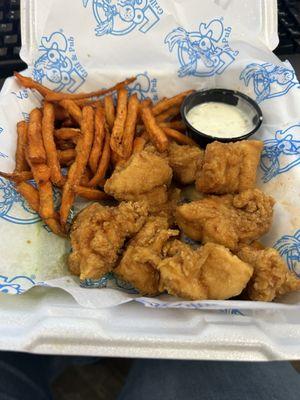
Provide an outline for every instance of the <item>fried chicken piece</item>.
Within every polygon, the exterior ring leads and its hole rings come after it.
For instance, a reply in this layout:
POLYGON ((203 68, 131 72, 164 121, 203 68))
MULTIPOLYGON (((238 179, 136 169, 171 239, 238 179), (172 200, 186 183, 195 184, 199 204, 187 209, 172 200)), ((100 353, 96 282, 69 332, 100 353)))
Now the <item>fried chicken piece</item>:
POLYGON ((163 217, 150 217, 144 226, 130 242, 124 254, 120 263, 114 272, 119 278, 133 285, 142 295, 155 295, 159 293, 158 285, 159 279, 159 273, 155 268, 162 259, 162 249, 170 237, 179 235, 179 231, 174 230, 170 230, 167 218, 163 217))
POLYGON ((249 265, 241 260, 224 247, 218 244, 208 243, 195 251, 189 246, 175 239, 171 244, 167 244, 165 250, 167 258, 159 263, 158 268, 160 274, 159 289, 162 293, 165 289, 169 294, 192 300, 222 300, 237 296, 243 291, 250 279, 253 273, 253 268, 249 265))
POLYGON ((128 162, 116 169, 112 175, 107 181, 104 188, 105 192, 109 194, 118 200, 137 201, 143 200, 148 201, 150 209, 155 209, 167 202, 167 191, 172 179, 172 171, 166 160, 154 154, 144 151, 133 155, 128 161, 128 162))
POLYGON ((197 172, 202 166, 204 157, 204 150, 203 150, 196 146, 186 145, 180 145, 175 142, 170 142, 169 145, 168 150, 162 153, 159 153, 153 144, 149 143, 145 148, 145 151, 159 156, 167 161, 172 169, 174 178, 180 183, 185 185, 193 183, 195 181, 197 172))
POLYGON ((201 200, 185 204, 177 208, 176 215, 176 219, 179 226, 187 236, 194 240, 206 243, 211 242, 221 244, 232 250, 237 250, 240 243, 249 243, 260 238, 263 234, 267 233, 270 228, 272 221, 274 200, 269 196, 258 189, 251 189, 236 195, 212 196, 208 196, 201 200))
POLYGON ((289 271, 285 263, 276 249, 270 248, 259 250, 256 249, 251 246, 243 246, 237 254, 239 258, 253 266, 254 270, 254 273, 247 287, 247 292, 248 296, 251 300, 262 301, 271 301, 281 295, 294 291, 300 290, 300 281, 296 276, 296 275, 289 271))
POLYGON ((174 176, 177 181, 183 184, 190 184, 194 182, 196 178, 197 169, 201 168, 203 163, 204 155, 204 151, 198 147, 189 145, 179 145, 175 142, 171 142, 169 146, 167 159, 173 171, 174 176))
POLYGON ((168 191, 168 195, 167 202, 161 205, 155 210, 151 212, 151 215, 155 216, 159 216, 167 218, 170 226, 175 224, 176 222, 175 218, 175 214, 177 207, 181 200, 181 190, 173 186, 171 186, 168 191))
POLYGON ((68 265, 71 272, 76 275, 80 275, 80 280, 89 279, 99 279, 112 270, 116 263, 126 239, 130 238, 140 230, 146 221, 148 214, 147 204, 142 203, 127 202, 129 203, 122 203, 117 207, 106 207, 96 203, 89 206, 79 213, 72 226, 71 233, 71 238, 72 252, 69 256, 68 265))
POLYGON ((200 192, 212 194, 232 194, 241 192, 255 187, 257 169, 263 147, 263 142, 259 141, 247 141, 245 140, 233 143, 227 143, 214 142, 208 145, 205 152, 203 165, 199 169, 196 180, 196 187, 200 192))

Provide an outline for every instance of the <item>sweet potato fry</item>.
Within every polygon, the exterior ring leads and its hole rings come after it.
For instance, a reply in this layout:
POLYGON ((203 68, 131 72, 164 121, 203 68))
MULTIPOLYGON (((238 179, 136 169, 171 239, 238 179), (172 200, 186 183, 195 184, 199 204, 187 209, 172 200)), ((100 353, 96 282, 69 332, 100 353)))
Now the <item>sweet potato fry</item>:
POLYGON ((28 128, 28 157, 31 163, 46 163, 46 154, 43 142, 42 135, 42 112, 37 108, 31 111, 30 116, 28 128))
POLYGON ((154 116, 157 116, 162 113, 174 106, 180 106, 185 98, 187 96, 193 92, 193 90, 189 90, 179 94, 171 98, 168 98, 164 100, 159 102, 152 108, 152 112, 154 116))
POLYGON ((76 147, 76 158, 74 162, 71 166, 68 173, 67 180, 64 186, 62 196, 62 201, 60 211, 60 219, 62 227, 64 230, 66 225, 68 216, 73 203, 75 197, 74 186, 79 185, 80 182, 86 168, 89 158, 90 153, 92 146, 94 135, 94 111, 92 107, 84 107, 82 113, 82 135, 79 140, 76 147))
POLYGON ((141 109, 145 107, 151 107, 153 104, 152 100, 149 98, 147 98, 143 100, 140 103, 140 105, 141 109))
POLYGON ((180 106, 173 106, 164 112, 156 116, 156 119, 157 123, 165 122, 170 119, 175 117, 180 114, 180 106))
POLYGON ((84 93, 70 94, 54 92, 51 91, 46 94, 46 100, 49 101, 60 101, 66 99, 75 100, 88 99, 86 98, 98 97, 103 96, 109 93, 122 89, 136 80, 136 77, 132 77, 120 82, 113 86, 107 89, 100 89, 102 90, 95 91, 88 93, 84 93))
POLYGON ((62 128, 55 130, 54 134, 57 139, 62 140, 72 140, 75 144, 77 141, 78 137, 81 133, 80 129, 74 128, 62 128))
POLYGON ((24 182, 29 180, 33 179, 33 175, 31 171, 22 171, 18 172, 16 171, 12 173, 10 173, 0 172, 0 176, 6 179, 16 183, 24 182))
POLYGON ((180 132, 176 130, 169 128, 163 128, 163 130, 168 138, 170 138, 174 140, 178 143, 181 144, 185 144, 197 146, 197 145, 192 139, 180 132))
POLYGON ((109 198, 109 197, 105 192, 95 189, 87 187, 81 186, 76 186, 75 189, 76 195, 77 195, 88 200, 94 201, 98 201, 109 198))
POLYGON ((112 95, 107 95, 109 96, 104 97, 104 104, 105 114, 106 120, 111 131, 113 129, 115 118, 115 108, 113 99, 112 95))
POLYGON ((27 171, 29 168, 26 158, 25 154, 25 150, 27 143, 27 136, 28 124, 24 121, 22 121, 17 124, 17 145, 15 159, 16 163, 15 168, 15 172, 27 171))
POLYGON ((89 159, 89 165, 91 169, 94 174, 96 173, 104 142, 105 138, 105 114, 103 109, 99 107, 98 107, 95 112, 95 131, 93 144, 89 159))
POLYGON ((51 93, 52 91, 44 86, 33 80, 32 78, 23 76, 20 74, 16 72, 15 71, 14 75, 22 86, 26 88, 33 89, 37 90, 41 95, 45 97, 46 95, 51 93))
POLYGON ((87 186, 91 187, 95 187, 101 184, 108 168, 109 167, 111 151, 110 146, 110 136, 108 131, 108 127, 106 125, 106 133, 104 146, 100 161, 96 172, 94 176, 90 181, 87 186))
MULTIPOLYGON (((17 185, 17 190, 25 199, 29 205, 34 211, 39 212, 40 206, 40 198, 38 190, 28 183, 22 182, 17 185)), ((60 236, 64 236, 64 235, 58 221, 57 221, 56 217, 56 213, 55 213, 53 218, 47 218, 45 221, 46 225, 47 224, 54 234, 56 234, 60 236)))
POLYGON ((62 237, 66 237, 59 222, 56 218, 49 218, 44 221, 48 226, 51 229, 52 233, 58 235, 62 237))
POLYGON ((25 199, 29 205, 34 211, 38 212, 39 210, 40 203, 38 190, 34 188, 31 184, 24 182, 22 182, 17 185, 17 190, 25 199))
POLYGON ((48 182, 50 179, 50 171, 49 167, 45 164, 31 164, 31 170, 35 181, 38 185, 42 183, 48 182))
POLYGON ((39 214, 43 219, 53 218, 55 213, 54 206, 53 195, 53 191, 52 186, 50 181, 47 182, 39 184, 39 195, 40 199, 39 214))
POLYGON ((159 126, 162 128, 169 128, 174 129, 180 131, 185 131, 186 129, 186 127, 183 121, 173 121, 169 122, 163 122, 159 123, 159 126))
POLYGON ((127 116, 124 133, 123 138, 123 144, 122 142, 123 152, 122 157, 127 159, 132 155, 134 137, 136 132, 136 127, 139 110, 140 104, 136 94, 133 94, 130 98, 128 102, 128 109, 127 116))
POLYGON ((74 140, 57 140, 56 142, 56 146, 58 150, 63 150, 74 149, 76 145, 75 144, 73 141, 74 140))
POLYGON ((168 141, 167 137, 165 133, 158 125, 155 120, 155 118, 152 113, 150 109, 146 107, 142 109, 142 119, 148 134, 149 134, 150 139, 154 144, 155 145, 159 152, 163 152, 167 149, 168 145, 168 141))
POLYGON ((123 153, 122 143, 125 126, 126 122, 127 114, 128 92, 126 89, 121 89, 118 93, 117 112, 112 132, 111 139, 111 149, 121 157, 123 153))
POLYGON ((83 175, 82 176, 81 180, 80 181, 79 186, 85 186, 85 187, 87 186, 89 181, 92 179, 93 175, 93 174, 89 167, 86 167, 86 168, 83 175))
POLYGON ((71 128, 77 127, 77 125, 75 121, 70 117, 69 117, 63 121, 61 125, 62 127, 71 128))
POLYGON ((74 101, 70 100, 63 100, 59 102, 60 106, 64 108, 72 118, 76 121, 79 126, 81 125, 82 117, 82 112, 80 108, 74 101))
POLYGON ((76 157, 76 150, 74 149, 69 149, 65 150, 58 150, 58 155, 59 163, 62 165, 70 165, 69 163, 74 161, 74 160, 76 157))
POLYGON ((57 186, 62 186, 64 182, 64 178, 61 172, 60 164, 56 147, 54 140, 54 125, 55 113, 53 105, 51 103, 45 102, 44 106, 44 110, 42 124, 42 134, 44 146, 46 152, 47 160, 47 164, 50 170, 50 178, 52 183, 57 186))
POLYGON ((134 141, 133 148, 133 154, 140 153, 144 148, 146 144, 146 140, 142 137, 136 137, 134 141))
POLYGON ((55 116, 55 120, 58 121, 64 121, 69 118, 69 114, 63 107, 58 104, 54 104, 55 116))

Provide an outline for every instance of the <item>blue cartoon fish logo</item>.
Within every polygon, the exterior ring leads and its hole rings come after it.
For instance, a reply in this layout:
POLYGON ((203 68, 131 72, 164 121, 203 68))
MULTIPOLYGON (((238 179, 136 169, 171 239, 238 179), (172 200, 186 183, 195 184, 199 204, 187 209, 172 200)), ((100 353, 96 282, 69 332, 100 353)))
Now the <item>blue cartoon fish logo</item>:
POLYGON ((209 24, 201 23, 198 30, 189 32, 181 27, 176 28, 166 36, 165 41, 171 53, 176 47, 178 60, 180 65, 178 72, 178 76, 182 78, 188 76, 205 77, 209 77, 216 74, 220 75, 234 62, 236 57, 239 53, 230 48, 228 40, 232 31, 231 27, 225 28, 222 19, 214 19, 209 24))
POLYGON ((298 165, 300 165, 300 123, 292 126, 285 130, 278 130, 275 134, 275 138, 264 141, 264 148, 262 153, 260 165, 263 172, 262 180, 265 184, 280 174, 285 173, 296 167, 298 165))
POLYGON ((25 225, 32 224, 36 223, 40 221, 40 217, 30 208, 25 200, 16 190, 12 183, 0 177, 0 218, 12 223, 25 225))
POLYGON ((245 85, 248 86, 252 85, 256 96, 256 101, 259 103, 266 100, 282 96, 288 93, 292 88, 296 86, 300 88, 299 82, 294 71, 291 69, 281 66, 277 66, 273 64, 267 63, 260 64, 256 63, 251 63, 242 72, 240 76, 240 80, 244 81, 245 85))
POLYGON ((297 230, 294 235, 286 235, 281 238, 276 242, 274 246, 286 262, 288 267, 290 271, 294 272, 300 278, 300 230, 297 230))
MULTIPOLYGON (((159 22, 160 17, 163 13, 163 9, 159 5, 157 0, 91 0, 93 13, 97 23, 95 30, 97 36, 109 35, 115 35, 119 36, 128 34, 137 28, 141 33, 146 33, 154 27, 159 22)), ((83 0, 84 7, 88 6, 90 0, 83 0)))
MULTIPOLYGON (((0 293, 17 295, 15 294, 21 294, 31 287, 37 284, 32 278, 25 276, 16 276, 12 278, 9 278, 5 276, 1 275, 0 276, 0 293)), ((42 282, 39 282, 38 285, 46 285, 42 282)))
POLYGON ((57 91, 66 90, 71 93, 75 92, 82 86, 86 79, 87 73, 79 62, 75 50, 73 37, 68 38, 61 32, 55 32, 48 36, 43 36, 39 47, 39 51, 41 54, 34 64, 34 69, 33 73, 34 79, 41 83, 46 83, 54 85, 54 90, 57 91))
POLYGON ((138 97, 141 101, 147 99, 145 98, 150 98, 154 101, 158 100, 157 87, 157 79, 155 78, 151 78, 149 74, 145 72, 136 75, 136 80, 126 88, 129 90, 130 94, 137 94, 138 97))

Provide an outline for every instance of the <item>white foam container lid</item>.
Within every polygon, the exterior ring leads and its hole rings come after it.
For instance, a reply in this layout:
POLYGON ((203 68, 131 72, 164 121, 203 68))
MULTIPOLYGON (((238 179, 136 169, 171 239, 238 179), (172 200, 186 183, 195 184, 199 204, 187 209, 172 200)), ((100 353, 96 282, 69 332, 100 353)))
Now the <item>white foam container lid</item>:
MULTIPOLYGON (((252 361, 284 359, 300 359, 300 327, 297 309, 289 310, 288 317, 282 310, 278 319, 278 312, 252 311, 242 315, 231 310, 226 313, 199 310, 167 309, 150 309, 138 304, 131 303, 108 309, 93 310, 81 307, 65 292, 53 289, 36 288, 21 296, 0 295, 0 349, 38 353, 78 355, 186 359, 230 360, 248 360, 252 361)), ((251 30, 257 30, 260 38, 272 51, 278 44, 277 25, 277 0, 214 0, 223 8, 234 7, 236 17, 251 30)), ((37 45, 37 41, 48 11, 48 1, 23 0, 21 4, 23 49, 21 55, 29 64, 34 60, 32 51, 37 45)))

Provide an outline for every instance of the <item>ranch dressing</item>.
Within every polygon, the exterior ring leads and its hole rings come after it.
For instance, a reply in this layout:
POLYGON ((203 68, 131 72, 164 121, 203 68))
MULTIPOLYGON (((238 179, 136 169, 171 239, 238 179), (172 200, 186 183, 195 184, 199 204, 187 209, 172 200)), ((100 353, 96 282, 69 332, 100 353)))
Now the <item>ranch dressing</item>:
POLYGON ((253 128, 253 124, 245 112, 235 106, 224 103, 216 102, 207 102, 195 106, 187 113, 186 117, 189 123, 197 130, 205 134, 219 138, 234 138, 239 137, 251 132, 253 128))

